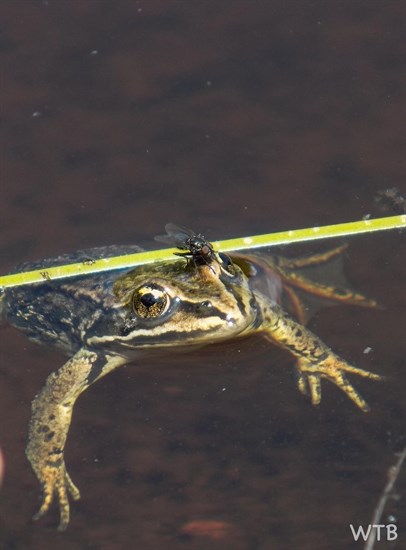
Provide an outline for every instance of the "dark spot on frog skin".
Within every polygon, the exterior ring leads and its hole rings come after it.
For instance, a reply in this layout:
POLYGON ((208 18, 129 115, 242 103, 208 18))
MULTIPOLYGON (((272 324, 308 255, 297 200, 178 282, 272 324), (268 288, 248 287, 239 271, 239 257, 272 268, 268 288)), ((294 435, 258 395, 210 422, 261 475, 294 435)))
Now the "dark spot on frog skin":
POLYGON ((48 442, 52 440, 55 435, 55 432, 53 431, 45 435, 44 440, 48 442))
POLYGON ((50 428, 46 425, 42 425, 38 428, 37 432, 40 433, 45 433, 49 432, 50 428))

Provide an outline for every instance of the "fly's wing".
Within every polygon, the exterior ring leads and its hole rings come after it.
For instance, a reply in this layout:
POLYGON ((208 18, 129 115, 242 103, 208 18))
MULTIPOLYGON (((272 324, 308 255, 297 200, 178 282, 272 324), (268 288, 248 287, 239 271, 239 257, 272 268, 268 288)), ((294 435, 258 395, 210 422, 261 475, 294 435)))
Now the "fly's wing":
POLYGON ((159 235, 155 236, 155 240, 171 246, 174 246, 180 249, 184 250, 188 250, 189 248, 187 241, 193 237, 198 236, 193 230, 181 225, 177 225, 171 222, 170 222, 165 225, 165 229, 168 234, 163 235, 159 235))

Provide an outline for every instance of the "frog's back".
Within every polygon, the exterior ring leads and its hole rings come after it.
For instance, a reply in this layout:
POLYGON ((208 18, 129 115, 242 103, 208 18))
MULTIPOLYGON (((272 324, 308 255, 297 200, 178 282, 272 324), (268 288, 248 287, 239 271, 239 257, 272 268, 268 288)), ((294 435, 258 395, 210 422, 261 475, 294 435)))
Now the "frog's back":
MULTIPOLYGON (((0 306, 1 318, 25 333, 32 340, 39 343, 56 347, 70 354, 82 347, 87 333, 96 324, 113 322, 115 313, 112 307, 113 296, 111 290, 117 275, 117 271, 53 281, 49 280, 37 284, 18 286, 6 289, 1 297, 0 306)), ((135 246, 112 246, 89 249, 41 261, 25 263, 18 266, 14 272, 28 271, 47 268, 70 263, 87 262, 117 255, 139 252, 141 248, 135 246)))
POLYGON ((142 251, 142 248, 136 245, 109 245, 111 246, 89 248, 71 253, 64 254, 54 258, 45 259, 37 261, 25 262, 17 265, 13 272, 16 273, 58 266, 71 263, 90 262, 94 260, 128 254, 132 254, 142 251))

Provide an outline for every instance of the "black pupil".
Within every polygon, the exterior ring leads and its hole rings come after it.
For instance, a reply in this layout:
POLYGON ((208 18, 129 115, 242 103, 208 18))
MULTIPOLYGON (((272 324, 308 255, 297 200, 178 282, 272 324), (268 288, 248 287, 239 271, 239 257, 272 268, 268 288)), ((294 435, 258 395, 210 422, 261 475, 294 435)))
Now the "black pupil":
POLYGON ((148 293, 143 295, 142 295, 140 299, 141 303, 146 307, 149 308, 161 300, 153 294, 152 293, 148 293))

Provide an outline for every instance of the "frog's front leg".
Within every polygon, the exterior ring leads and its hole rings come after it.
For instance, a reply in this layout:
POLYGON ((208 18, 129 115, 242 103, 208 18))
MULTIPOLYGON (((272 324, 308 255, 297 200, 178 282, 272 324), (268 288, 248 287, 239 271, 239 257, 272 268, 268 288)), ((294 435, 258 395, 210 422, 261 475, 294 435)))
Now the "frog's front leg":
POLYGON ((69 495, 75 500, 80 499, 80 494, 66 470, 64 460, 64 449, 74 404, 79 395, 91 384, 115 368, 126 363, 122 357, 102 354, 85 348, 79 351, 58 371, 49 376, 44 387, 34 400, 32 406, 32 410, 26 454, 43 489, 43 499, 41 507, 34 519, 42 517, 48 510, 55 495, 58 501, 60 512, 60 523, 58 529, 65 530, 69 521, 69 495))
POLYGON ((346 377, 347 373, 354 374, 374 380, 382 380, 381 376, 359 368, 354 367, 339 357, 316 336, 303 326, 292 319, 277 305, 261 300, 262 323, 258 330, 264 331, 269 338, 277 344, 288 350, 297 358, 298 380, 298 386, 301 392, 307 394, 309 389, 312 403, 316 405, 320 403, 321 397, 321 389, 320 378, 326 378, 343 390, 352 401, 363 411, 369 411, 368 405, 346 377))

